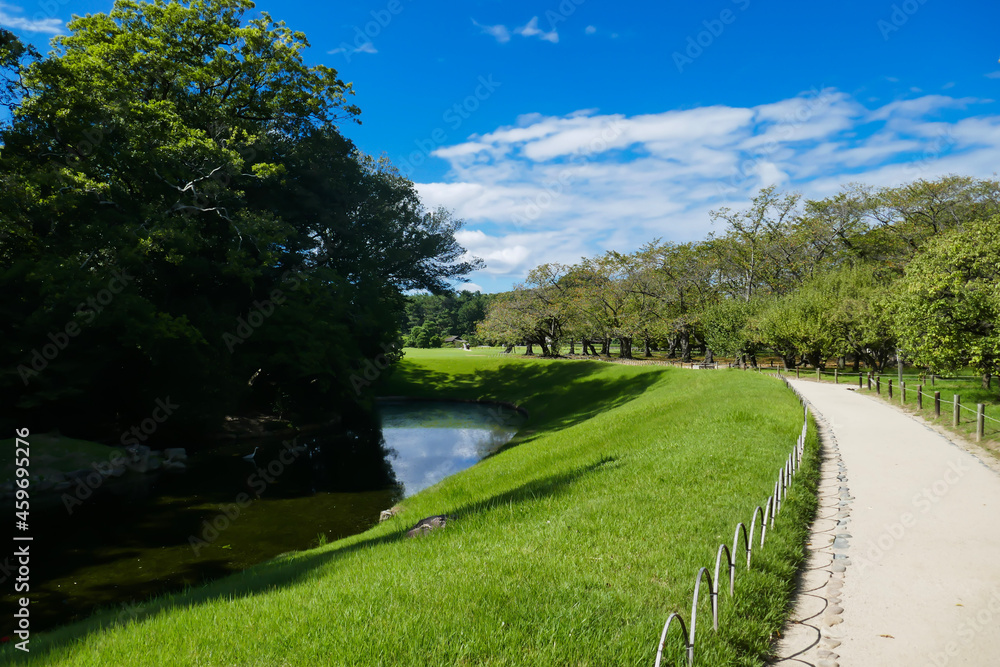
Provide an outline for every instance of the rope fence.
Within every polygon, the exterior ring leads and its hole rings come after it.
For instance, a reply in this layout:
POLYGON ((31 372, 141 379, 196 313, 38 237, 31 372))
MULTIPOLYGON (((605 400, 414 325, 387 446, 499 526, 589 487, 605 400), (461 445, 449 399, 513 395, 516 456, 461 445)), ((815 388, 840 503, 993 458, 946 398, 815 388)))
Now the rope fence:
MULTIPOLYGON (((927 381, 933 388, 936 381, 968 380, 983 381, 982 389, 987 391, 992 383, 992 377, 982 376, 944 376, 928 373, 918 375, 904 374, 903 378, 918 378, 919 383, 915 390, 907 385, 906 380, 895 386, 893 381, 900 377, 896 374, 886 378, 888 398, 894 399, 894 390, 898 390, 900 405, 907 406, 907 392, 915 392, 917 408, 919 412, 924 412, 923 398, 933 399, 933 413, 935 420, 942 417, 942 406, 951 406, 952 415, 951 426, 957 430, 963 422, 962 415, 964 411, 975 416, 975 442, 981 442, 988 436, 993 439, 1000 434, 1000 428, 992 424, 1000 425, 1000 419, 986 414, 986 407, 994 403, 977 403, 974 408, 969 404, 962 404, 960 394, 955 394, 952 400, 942 399, 938 390, 932 394, 922 391, 927 381), (988 432, 986 424, 991 424, 988 432)), ((867 389, 881 396, 883 392, 882 375, 871 372, 840 372, 840 368, 829 371, 819 368, 804 373, 798 368, 793 370, 785 369, 790 378, 793 371, 796 378, 807 378, 814 373, 817 382, 832 375, 835 384, 842 380, 857 377, 859 390, 865 388, 867 380, 867 389)), ((765 370, 768 374, 772 372, 779 377, 784 377, 781 367, 773 371, 765 370)), ((948 388, 958 390, 957 386, 948 388)))
POLYGON ((739 522, 735 529, 731 548, 724 544, 719 545, 713 573, 706 567, 701 567, 696 575, 689 620, 687 624, 679 612, 671 612, 663 626, 656 655, 655 667, 663 665, 663 653, 669 639, 671 627, 676 623, 680 629, 680 635, 686 655, 686 664, 691 667, 694 663, 697 634, 698 606, 701 595, 702 581, 706 582, 710 597, 713 632, 719 632, 720 570, 724 563, 727 569, 730 599, 734 596, 737 562, 741 544, 746 554, 746 570, 750 569, 753 556, 758 518, 760 519, 760 533, 758 550, 764 547, 768 528, 774 529, 777 515, 780 511, 794 476, 800 470, 808 429, 809 408, 786 379, 782 378, 788 388, 798 396, 803 406, 803 425, 794 447, 779 472, 772 492, 763 505, 757 505, 753 511, 749 531, 743 522, 739 522))

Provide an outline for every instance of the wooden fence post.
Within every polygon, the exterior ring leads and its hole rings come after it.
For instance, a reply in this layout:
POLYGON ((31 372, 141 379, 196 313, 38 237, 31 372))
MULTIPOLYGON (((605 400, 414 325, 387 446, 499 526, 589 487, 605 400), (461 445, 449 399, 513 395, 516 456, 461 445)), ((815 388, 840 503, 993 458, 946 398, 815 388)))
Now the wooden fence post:
POLYGON ((936 418, 940 418, 941 414, 941 404, 940 391, 934 391, 934 410, 936 418))
POLYGON ((859 389, 862 388, 863 388, 863 375, 860 371, 859 373, 859 389))
POLYGON ((835 384, 839 384, 839 369, 835 369, 834 372, 834 376, 835 384))
POLYGON ((796 366, 796 377, 797 379, 800 378, 800 370, 798 366, 796 366))
POLYGON ((880 376, 876 378, 876 391, 877 395, 881 395, 881 391, 880 376))
POLYGON ((953 408, 953 427, 958 427, 960 423, 960 412, 961 408, 960 399, 960 395, 954 395, 953 408))
POLYGON ((918 393, 917 394, 917 405, 919 410, 922 410, 923 406, 922 404, 923 392, 922 393, 923 385, 919 384, 917 389, 918 393))
POLYGON ((935 386, 935 381, 936 377, 935 374, 931 374, 930 377, 930 383, 932 387, 935 386))
POLYGON ((818 382, 821 381, 821 369, 818 367, 817 366, 816 372, 817 376, 817 380, 818 382))
POLYGON ((892 400, 893 394, 893 380, 890 378, 888 381, 888 398, 892 400))
POLYGON ((977 417, 976 438, 977 442, 981 442, 984 436, 985 424, 985 404, 979 403, 977 406, 977 417))
POLYGON ((901 405, 905 405, 906 401, 906 385, 905 381, 901 381, 900 386, 901 405))

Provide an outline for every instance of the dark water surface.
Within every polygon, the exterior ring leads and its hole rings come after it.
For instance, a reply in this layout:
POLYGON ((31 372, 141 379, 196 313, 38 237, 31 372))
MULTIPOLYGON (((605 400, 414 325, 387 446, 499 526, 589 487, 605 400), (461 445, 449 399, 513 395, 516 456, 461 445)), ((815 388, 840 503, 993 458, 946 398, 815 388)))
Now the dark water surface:
MULTIPOLYGON (((126 617, 148 597, 235 572, 285 553, 362 532, 376 524, 380 511, 489 455, 511 438, 524 419, 512 410, 495 405, 440 402, 384 402, 379 407, 381 426, 300 437, 290 451, 282 442, 226 444, 190 454, 186 472, 160 471, 143 475, 133 473, 107 480, 87 498, 67 500, 76 489, 35 495, 32 500, 31 627, 35 632, 84 618, 98 608, 113 608, 126 617), (260 447, 252 463, 241 458, 260 447)), ((4 578, 0 608, 0 635, 12 635, 14 603, 13 576, 0 567, 0 579, 4 578)))

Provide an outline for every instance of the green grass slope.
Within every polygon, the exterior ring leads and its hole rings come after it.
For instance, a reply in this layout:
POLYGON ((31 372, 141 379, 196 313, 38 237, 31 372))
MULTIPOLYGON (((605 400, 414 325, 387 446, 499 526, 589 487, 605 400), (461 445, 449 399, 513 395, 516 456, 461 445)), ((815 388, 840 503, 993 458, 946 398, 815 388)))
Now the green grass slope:
MULTIPOLYGON (((411 352, 382 387, 385 394, 513 401, 529 411, 529 419, 511 447, 405 501, 403 513, 363 534, 262 565, 188 593, 148 603, 128 614, 112 613, 33 639, 31 657, 17 664, 92 665, 651 665, 663 622, 672 609, 689 616, 694 577, 700 566, 712 566, 719 542, 731 543, 737 521, 749 522, 753 508, 765 501, 801 427, 801 408, 791 392, 778 381, 751 373, 690 371, 584 362, 525 360, 444 350, 411 352), (442 512, 458 518, 445 529, 414 540, 402 535, 418 518, 442 512)), ((760 665, 785 616, 808 521, 814 510, 815 438, 811 435, 806 461, 773 532, 748 573, 740 567, 735 601, 722 594, 720 633, 712 633, 707 594, 702 605, 696 661, 712 665, 760 665)))

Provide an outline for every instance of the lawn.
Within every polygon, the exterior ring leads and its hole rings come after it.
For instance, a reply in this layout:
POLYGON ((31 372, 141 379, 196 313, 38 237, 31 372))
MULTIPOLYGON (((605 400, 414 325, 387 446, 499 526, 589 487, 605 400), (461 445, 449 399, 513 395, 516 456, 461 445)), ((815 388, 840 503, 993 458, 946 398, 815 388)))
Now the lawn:
MULTIPOLYGON (((403 502, 403 513, 365 533, 266 563, 208 586, 103 615, 32 639, 31 656, 17 656, 15 664, 93 665, 651 665, 662 625, 671 610, 689 615, 695 574, 700 566, 713 566, 719 542, 731 543, 736 522, 750 520, 754 506, 764 503, 801 427, 801 408, 792 393, 776 380, 754 373, 626 366, 597 362, 510 358, 485 350, 406 350, 406 358, 381 386, 382 394, 501 400, 526 408, 530 417, 509 448, 403 502), (414 540, 402 536, 419 518, 444 512, 456 518, 444 529, 414 540)), ((815 501, 816 441, 811 429, 806 460, 765 548, 754 555, 753 570, 738 572, 735 599, 722 595, 720 633, 712 634, 707 595, 702 606, 696 661, 705 665, 760 665, 784 620, 815 501)))

